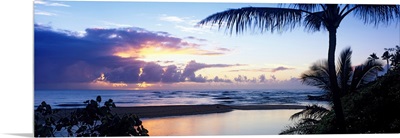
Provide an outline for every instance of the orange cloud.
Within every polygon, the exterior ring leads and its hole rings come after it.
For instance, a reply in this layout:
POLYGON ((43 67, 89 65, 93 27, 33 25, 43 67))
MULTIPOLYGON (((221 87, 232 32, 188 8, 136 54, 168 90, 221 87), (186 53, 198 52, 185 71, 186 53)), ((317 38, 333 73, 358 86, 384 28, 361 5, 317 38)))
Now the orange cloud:
POLYGON ((169 43, 165 42, 160 42, 148 41, 140 46, 139 48, 137 47, 133 47, 127 46, 123 48, 120 47, 113 50, 117 52, 115 52, 114 55, 119 57, 126 58, 145 58, 149 56, 158 57, 156 56, 175 55, 206 55, 210 56, 221 55, 226 54, 222 52, 212 51, 201 49, 198 48, 198 45, 185 42, 181 42, 180 44, 184 46, 170 46, 169 43))

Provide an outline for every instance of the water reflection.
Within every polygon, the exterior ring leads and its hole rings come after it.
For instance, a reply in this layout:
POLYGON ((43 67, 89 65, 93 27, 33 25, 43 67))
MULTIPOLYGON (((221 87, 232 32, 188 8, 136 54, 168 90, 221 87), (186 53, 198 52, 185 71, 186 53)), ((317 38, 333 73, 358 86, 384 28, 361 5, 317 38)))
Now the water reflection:
POLYGON ((290 124, 289 117, 293 114, 301 110, 235 110, 231 112, 212 114, 171 117, 159 118, 147 119, 143 119, 143 124, 150 132, 149 134, 152 136, 188 136, 211 135, 276 135, 284 129, 284 127, 290 124))

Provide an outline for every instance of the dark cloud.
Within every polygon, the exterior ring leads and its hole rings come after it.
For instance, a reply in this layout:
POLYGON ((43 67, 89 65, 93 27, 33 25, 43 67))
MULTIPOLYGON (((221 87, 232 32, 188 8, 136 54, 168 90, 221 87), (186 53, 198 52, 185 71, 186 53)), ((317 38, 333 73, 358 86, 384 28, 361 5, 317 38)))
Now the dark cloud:
POLYGON ((251 69, 243 69, 231 70, 228 72, 239 72, 243 71, 258 72, 274 72, 288 70, 292 70, 296 68, 291 68, 280 66, 281 67, 271 68, 267 68, 251 69))
POLYGON ((203 83, 208 81, 207 78, 208 77, 204 77, 200 74, 198 75, 193 79, 190 81, 195 82, 199 82, 203 83))
POLYGON ((108 81, 114 83, 124 82, 125 83, 134 83, 139 81, 139 72, 140 65, 136 64, 131 64, 133 65, 120 66, 122 67, 115 68, 111 68, 107 71, 104 73, 107 78, 108 81))
POLYGON ((220 78, 217 76, 216 75, 212 81, 215 82, 220 82, 231 83, 233 82, 229 79, 226 79, 220 78))
POLYGON ((277 80, 275 76, 276 75, 272 75, 270 76, 272 80, 277 80))
POLYGON ((179 71, 177 66, 173 65, 168 65, 170 66, 167 66, 164 73, 163 72, 162 80, 160 81, 167 83, 179 82, 180 80, 181 75, 181 71, 179 71))
POLYGON ((208 51, 200 53, 199 54, 199 55, 203 55, 212 56, 223 55, 226 53, 220 52, 206 52, 208 51))
POLYGON ((237 82, 245 82, 256 83, 257 81, 257 79, 253 77, 252 79, 251 77, 251 79, 244 75, 238 75, 238 77, 236 77, 233 79, 237 82))
MULTIPOLYGON (((154 32, 141 28, 132 27, 128 28, 101 29, 97 28, 87 28, 83 34, 66 30, 56 30, 51 27, 42 25, 34 24, 34 74, 35 88, 39 89, 44 88, 55 88, 65 86, 72 86, 67 84, 79 84, 99 82, 114 83, 138 83, 145 82, 149 83, 160 82, 171 83, 187 81, 196 82, 233 82, 230 80, 217 77, 210 79, 200 74, 195 74, 196 71, 207 68, 242 66, 242 64, 212 64, 198 63, 193 60, 185 65, 177 65, 161 66, 160 63, 173 64, 175 61, 165 61, 147 62, 139 60, 140 55, 135 55, 135 51, 132 55, 126 57, 116 54, 121 51, 132 50, 137 50, 148 47, 150 45, 156 45, 164 48, 177 49, 193 48, 199 46, 198 44, 186 42, 181 38, 173 37, 167 32, 154 32), (98 79, 104 76, 103 80, 98 79)), ((220 55, 224 53, 216 52, 194 48, 199 55, 220 55)), ((192 37, 188 37, 191 39, 202 40, 192 37)))
POLYGON ((260 75, 259 78, 260 82, 266 82, 267 79, 266 78, 264 74, 260 75))
POLYGON ((282 67, 284 66, 280 66, 276 68, 274 68, 270 71, 272 72, 276 72, 278 71, 291 70, 295 68, 282 67))
MULTIPOLYGON (((35 84, 64 83, 77 83, 90 82, 99 77, 102 73, 107 77, 107 81, 112 82, 139 82, 139 68, 144 67, 144 74, 140 79, 151 82, 160 81, 163 72, 162 67, 154 63, 147 63, 136 59, 135 56, 128 58, 124 58, 114 55, 119 50, 125 50, 130 49, 137 50, 146 46, 147 43, 151 42, 160 46, 177 49, 194 44, 186 42, 179 38, 171 37, 169 33, 165 32, 153 32, 140 28, 130 27, 132 28, 104 29, 90 28, 85 30, 85 35, 79 35, 78 33, 65 30, 56 30, 51 27, 42 25, 34 24, 34 72, 35 84)), ((165 63, 172 63, 172 61, 165 61, 165 63)))
POLYGON ((197 38, 193 36, 184 37, 187 39, 196 40, 201 42, 205 42, 208 40, 205 39, 197 38))
POLYGON ((164 73, 162 67, 160 65, 153 62, 149 62, 151 63, 147 63, 142 69, 143 71, 139 79, 139 81, 152 82, 160 82, 163 74, 164 73))
POLYGON ((224 48, 218 48, 217 50, 219 51, 230 52, 231 50, 232 49, 224 48))
POLYGON ((197 63, 197 62, 193 60, 188 63, 183 71, 181 78, 181 81, 186 80, 191 80, 189 81, 196 80, 195 72, 202 69, 207 68, 224 67, 240 66, 240 64, 236 64, 232 65, 228 64, 213 64, 197 63))
POLYGON ((169 61, 171 60, 164 61, 158 60, 155 62, 160 63, 169 64, 170 63, 174 63, 174 61, 169 61))

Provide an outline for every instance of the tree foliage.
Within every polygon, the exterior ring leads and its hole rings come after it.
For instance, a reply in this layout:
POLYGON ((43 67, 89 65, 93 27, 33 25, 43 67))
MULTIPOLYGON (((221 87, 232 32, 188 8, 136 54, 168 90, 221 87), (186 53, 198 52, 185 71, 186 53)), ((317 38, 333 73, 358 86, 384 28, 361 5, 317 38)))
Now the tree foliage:
POLYGON ((326 109, 326 108, 319 105, 307 105, 306 108, 301 111, 294 114, 290 117, 291 120, 300 119, 292 126, 287 126, 287 128, 283 130, 280 134, 310 134, 314 133, 314 128, 315 130, 317 125, 321 120, 322 118, 330 112, 330 110, 326 109))
MULTIPOLYGON (((341 90, 341 97, 348 93, 353 92, 361 86, 366 84, 371 81, 375 80, 376 76, 374 73, 378 71, 382 71, 383 64, 376 60, 366 60, 363 64, 353 67, 351 63, 351 59, 352 51, 350 48, 345 48, 340 54, 337 65, 337 81, 341 90)), ((300 77, 302 82, 307 85, 314 86, 320 88, 328 93, 328 97, 331 97, 332 88, 331 83, 329 79, 329 73, 328 64, 326 60, 322 60, 324 61, 319 61, 313 64, 308 71, 304 72, 300 77)))
POLYGON ((86 107, 81 109, 77 109, 69 114, 63 115, 55 114, 57 110, 52 110, 50 105, 49 105, 44 101, 38 107, 35 112, 35 116, 34 129, 35 129, 34 136, 37 137, 55 137, 55 132, 59 132, 61 131, 66 132, 68 136, 76 137, 85 136, 148 136, 148 130, 143 127, 142 122, 137 115, 131 114, 120 115, 111 113, 111 109, 116 107, 116 106, 112 99, 105 101, 103 106, 100 106, 101 100, 102 102, 101 96, 97 96, 95 101, 94 99, 85 101, 86 107), (58 118, 58 121, 55 119, 58 118))
MULTIPOLYGON (((346 126, 346 133, 352 134, 369 133, 400 133, 400 112, 395 112, 400 110, 400 70, 396 70, 393 67, 389 72, 382 76, 378 77, 378 79, 367 83, 358 87, 356 92, 352 92, 345 95, 340 99, 343 104, 346 126)), ((334 116, 335 112, 331 110, 325 110, 315 105, 309 106, 305 109, 293 115, 292 118, 301 118, 293 126, 289 126, 280 133, 282 134, 332 134, 336 133, 336 119, 334 116), (319 113, 316 111, 323 111, 323 114, 319 116, 313 116, 313 113, 319 113)))

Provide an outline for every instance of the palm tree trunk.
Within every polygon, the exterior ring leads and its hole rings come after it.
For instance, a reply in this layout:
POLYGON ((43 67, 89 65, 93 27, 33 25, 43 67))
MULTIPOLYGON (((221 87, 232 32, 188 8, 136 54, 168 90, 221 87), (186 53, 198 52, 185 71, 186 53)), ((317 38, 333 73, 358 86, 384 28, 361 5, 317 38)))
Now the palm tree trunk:
POLYGON ((335 58, 336 40, 336 36, 337 28, 333 27, 333 28, 328 29, 329 33, 329 40, 328 59, 329 78, 331 85, 331 89, 333 97, 333 107, 335 114, 338 127, 337 129, 338 133, 344 133, 345 131, 345 124, 343 111, 341 102, 340 98, 341 92, 338 86, 336 71, 335 66, 335 58))
POLYGON ((388 73, 390 68, 389 61, 389 57, 387 60, 387 69, 386 73, 388 73))

